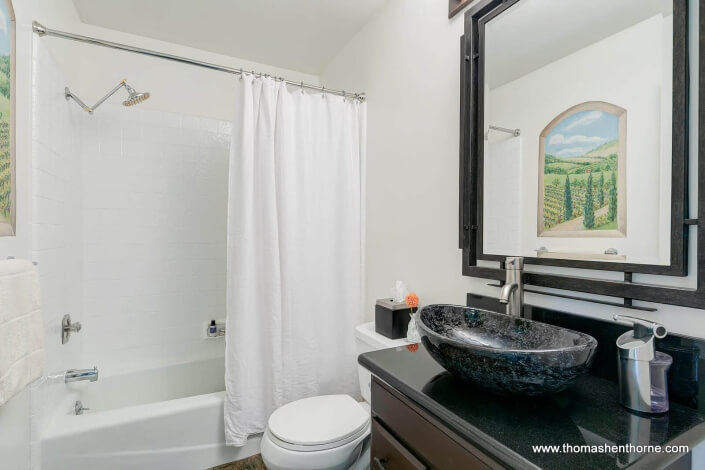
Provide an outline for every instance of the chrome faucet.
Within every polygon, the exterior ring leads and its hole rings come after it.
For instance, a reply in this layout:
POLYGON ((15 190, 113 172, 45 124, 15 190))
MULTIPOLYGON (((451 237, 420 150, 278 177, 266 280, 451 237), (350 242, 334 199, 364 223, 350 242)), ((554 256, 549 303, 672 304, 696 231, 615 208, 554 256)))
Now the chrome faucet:
POLYGON ((505 262, 506 278, 505 283, 502 287, 499 299, 500 303, 506 304, 506 312, 508 315, 521 317, 523 314, 523 299, 524 295, 522 278, 523 266, 523 257, 507 257, 505 262))
POLYGON ((93 382, 97 381, 99 376, 99 372, 97 366, 92 369, 73 369, 67 370, 64 376, 65 378, 65 383, 75 382, 82 381, 88 381, 93 382))

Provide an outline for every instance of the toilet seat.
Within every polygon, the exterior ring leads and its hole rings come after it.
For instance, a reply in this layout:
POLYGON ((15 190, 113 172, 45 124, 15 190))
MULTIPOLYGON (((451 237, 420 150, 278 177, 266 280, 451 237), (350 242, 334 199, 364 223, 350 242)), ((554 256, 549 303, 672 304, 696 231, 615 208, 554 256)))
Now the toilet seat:
POLYGON ((370 420, 369 412, 350 396, 346 395, 323 395, 294 401, 277 409, 270 417, 267 429, 268 436, 276 444, 283 448, 295 451, 312 452, 339 447, 356 440, 368 432, 370 420))

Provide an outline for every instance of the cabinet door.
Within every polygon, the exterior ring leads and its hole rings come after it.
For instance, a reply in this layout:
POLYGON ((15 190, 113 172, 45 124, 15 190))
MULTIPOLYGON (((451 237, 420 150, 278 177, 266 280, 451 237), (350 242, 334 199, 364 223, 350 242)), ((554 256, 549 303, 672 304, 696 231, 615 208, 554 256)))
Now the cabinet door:
MULTIPOLYGON (((396 441, 401 443, 430 468, 441 470, 485 470, 501 467, 488 456, 447 429, 443 425, 416 406, 412 404, 392 388, 373 377, 371 391, 373 416, 383 424, 385 429, 391 431, 396 441)), ((373 465, 372 470, 380 469, 373 465)))
POLYGON ((428 468, 421 462, 398 441, 375 419, 373 419, 371 429, 372 436, 371 453, 371 470, 424 470, 428 468))

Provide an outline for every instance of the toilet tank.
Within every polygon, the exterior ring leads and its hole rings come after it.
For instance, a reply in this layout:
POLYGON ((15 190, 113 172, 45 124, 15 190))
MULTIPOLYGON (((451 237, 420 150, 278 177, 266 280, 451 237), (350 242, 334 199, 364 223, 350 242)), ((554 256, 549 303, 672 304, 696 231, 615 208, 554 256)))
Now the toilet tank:
MULTIPOLYGON (((405 338, 393 340, 383 336, 375 332, 375 326, 374 322, 358 325, 355 330, 357 351, 358 355, 372 351, 397 347, 405 347, 408 343, 405 338)), ((362 366, 358 365, 358 371, 361 393, 366 402, 370 403, 371 399, 371 393, 370 389, 371 385, 371 373, 362 366)))

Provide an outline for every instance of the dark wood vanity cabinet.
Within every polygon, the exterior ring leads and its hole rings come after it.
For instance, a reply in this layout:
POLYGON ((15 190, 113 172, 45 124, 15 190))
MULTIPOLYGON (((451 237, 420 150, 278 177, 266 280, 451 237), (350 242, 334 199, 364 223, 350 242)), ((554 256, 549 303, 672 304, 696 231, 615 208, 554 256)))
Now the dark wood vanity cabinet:
POLYGON ((450 470, 461 469, 465 470, 503 468, 488 456, 458 436, 425 411, 421 409, 401 394, 374 376, 371 387, 372 401, 372 417, 371 470, 410 470, 431 469, 450 470))

